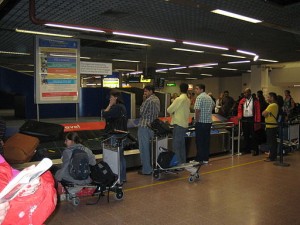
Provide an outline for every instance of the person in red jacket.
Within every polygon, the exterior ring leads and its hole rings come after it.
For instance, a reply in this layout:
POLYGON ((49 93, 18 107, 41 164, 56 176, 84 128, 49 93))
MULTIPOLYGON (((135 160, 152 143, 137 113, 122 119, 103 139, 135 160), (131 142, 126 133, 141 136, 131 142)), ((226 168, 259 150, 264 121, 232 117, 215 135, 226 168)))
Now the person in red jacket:
POLYGON ((244 91, 244 98, 243 98, 239 101, 238 110, 238 118, 241 120, 242 124, 242 128, 244 140, 244 146, 242 150, 243 154, 250 153, 252 149, 252 155, 259 155, 258 142, 255 131, 259 130, 262 124, 258 124, 261 122, 261 119, 260 104, 258 100, 258 99, 252 97, 251 91, 248 87, 244 91))
MULTIPOLYGON (((57 200, 56 191, 54 187, 54 180, 50 172, 46 171, 39 179, 35 179, 28 184, 25 188, 21 190, 19 194, 14 198, 8 201, 0 201, 0 225, 26 225, 30 224, 35 225, 40 225, 44 223, 54 210, 56 206, 57 200)), ((0 192, 11 180, 11 179, 20 172, 14 169, 6 162, 4 158, 0 154, 0 192)))

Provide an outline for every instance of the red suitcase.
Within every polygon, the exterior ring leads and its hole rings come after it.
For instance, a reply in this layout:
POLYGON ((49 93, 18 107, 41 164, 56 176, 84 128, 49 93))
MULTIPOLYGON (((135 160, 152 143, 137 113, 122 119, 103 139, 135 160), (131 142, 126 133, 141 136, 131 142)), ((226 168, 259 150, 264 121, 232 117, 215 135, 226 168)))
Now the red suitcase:
POLYGON ((35 153, 36 149, 39 144, 39 139, 35 137, 19 133, 17 133, 9 138, 5 143, 3 147, 4 155, 5 159, 10 163, 22 163, 30 161, 30 160, 35 153))

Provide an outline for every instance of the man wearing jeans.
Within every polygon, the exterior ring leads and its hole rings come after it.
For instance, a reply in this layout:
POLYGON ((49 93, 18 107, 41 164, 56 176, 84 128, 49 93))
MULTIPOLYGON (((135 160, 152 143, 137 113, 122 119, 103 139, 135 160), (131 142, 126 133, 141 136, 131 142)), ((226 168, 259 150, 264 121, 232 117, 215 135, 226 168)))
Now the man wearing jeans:
POLYGON ((156 95, 154 93, 155 90, 153 85, 148 85, 144 87, 144 95, 146 99, 145 100, 142 104, 140 108, 140 118, 138 126, 138 138, 140 154, 142 167, 142 170, 138 171, 138 174, 143 175, 150 175, 152 172, 152 168, 150 160, 150 141, 153 136, 153 132, 148 126, 152 121, 158 117, 160 110, 160 101, 156 95))
POLYGON ((186 163, 186 156, 185 141, 186 131, 188 126, 188 122, 190 111, 190 99, 187 97, 188 85, 189 84, 183 83, 180 84, 180 89, 181 95, 175 99, 171 105, 167 108, 167 112, 171 115, 171 125, 173 125, 174 126, 173 131, 173 141, 172 143, 173 147, 173 151, 177 155, 179 163, 179 164, 186 163))
POLYGON ((197 150, 196 161, 204 163, 208 163, 209 158, 210 142, 210 133, 212 122, 212 111, 215 106, 214 102, 210 96, 206 94, 205 89, 205 85, 203 84, 199 84, 195 86, 195 93, 198 95, 194 106, 195 112, 195 117, 196 125, 195 123, 196 139, 196 146, 197 150))

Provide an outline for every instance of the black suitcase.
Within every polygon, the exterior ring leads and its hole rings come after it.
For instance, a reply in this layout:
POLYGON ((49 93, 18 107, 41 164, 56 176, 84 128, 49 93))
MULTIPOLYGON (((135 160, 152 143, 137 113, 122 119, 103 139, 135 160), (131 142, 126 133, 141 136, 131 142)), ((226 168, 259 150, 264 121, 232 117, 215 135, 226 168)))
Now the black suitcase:
POLYGON ((19 132, 25 134, 36 137, 42 142, 54 141, 63 139, 64 130, 64 126, 57 124, 52 123, 42 122, 31 120, 27 120, 20 128, 19 132))

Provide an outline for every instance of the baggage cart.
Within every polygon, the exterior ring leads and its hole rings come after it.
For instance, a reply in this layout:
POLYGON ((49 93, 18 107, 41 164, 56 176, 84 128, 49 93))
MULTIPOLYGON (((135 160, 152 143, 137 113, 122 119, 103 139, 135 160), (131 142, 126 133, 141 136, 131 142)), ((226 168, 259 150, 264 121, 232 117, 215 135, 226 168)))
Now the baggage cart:
POLYGON ((168 136, 160 137, 159 138, 156 134, 152 140, 152 158, 154 166, 153 171, 153 177, 158 180, 161 178, 161 173, 168 174, 177 174, 182 171, 186 170, 190 172, 190 174, 187 180, 191 183, 199 179, 200 177, 199 172, 200 168, 202 165, 202 163, 194 161, 190 161, 189 163, 185 163, 174 166, 168 168, 164 168, 159 164, 158 159, 159 154, 164 151, 168 151, 168 136))
POLYGON ((116 178, 112 185, 108 186, 103 186, 103 185, 93 181, 91 184, 83 185, 78 185, 68 182, 62 181, 61 183, 66 193, 66 199, 71 202, 75 206, 79 205, 80 201, 79 196, 76 195, 83 189, 95 188, 91 196, 98 196, 98 199, 94 202, 88 202, 87 205, 92 205, 97 204, 102 196, 104 196, 107 191, 107 200, 109 203, 109 196, 110 192, 114 192, 114 196, 116 200, 123 200, 124 195, 121 178, 120 175, 121 175, 120 156, 124 143, 129 133, 124 131, 115 131, 114 133, 110 133, 110 136, 104 140, 103 140, 102 144, 103 154, 103 161, 107 163, 110 167, 112 171, 116 176, 116 178))

